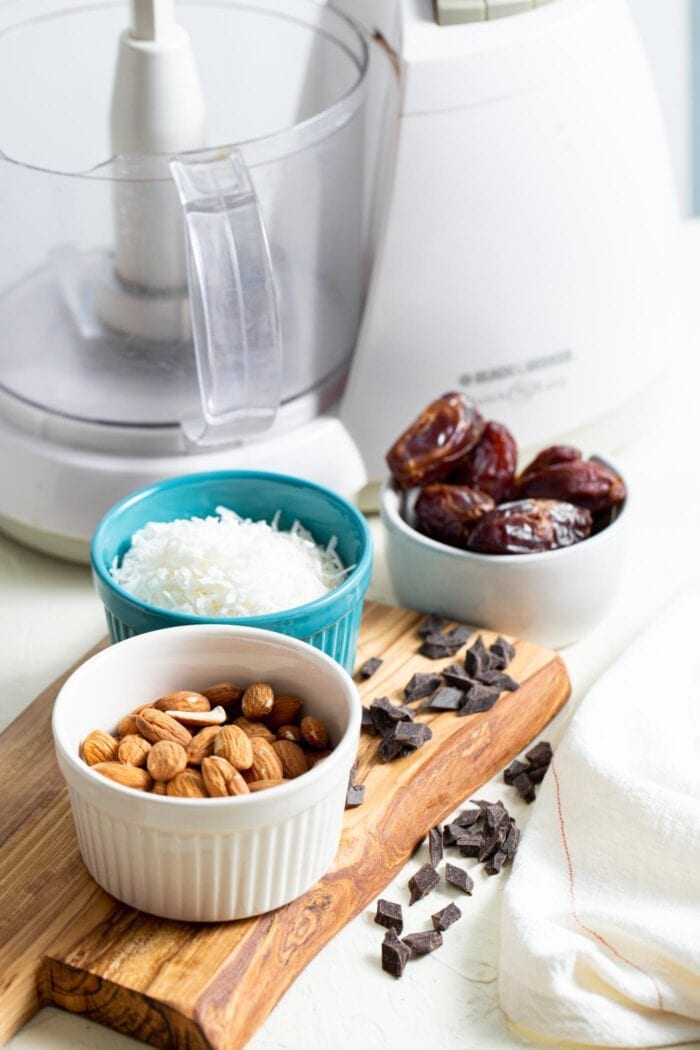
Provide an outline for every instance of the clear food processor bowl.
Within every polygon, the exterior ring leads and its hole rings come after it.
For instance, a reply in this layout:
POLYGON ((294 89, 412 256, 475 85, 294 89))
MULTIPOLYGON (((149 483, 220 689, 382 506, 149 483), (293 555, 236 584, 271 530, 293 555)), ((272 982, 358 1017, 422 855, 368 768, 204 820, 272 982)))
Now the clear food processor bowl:
POLYGON ((0 412, 42 412, 76 430, 89 423, 93 447, 117 428, 158 433, 159 449, 191 450, 233 443, 317 413, 340 396, 351 358, 366 287, 370 198, 365 152, 368 50, 362 31, 332 8, 307 0, 262 0, 254 6, 221 0, 177 3, 177 20, 189 35, 203 90, 206 119, 203 148, 179 154, 110 154, 110 115, 118 38, 129 22, 128 4, 71 5, 24 0, 4 6, 0 27, 0 145, 0 412))

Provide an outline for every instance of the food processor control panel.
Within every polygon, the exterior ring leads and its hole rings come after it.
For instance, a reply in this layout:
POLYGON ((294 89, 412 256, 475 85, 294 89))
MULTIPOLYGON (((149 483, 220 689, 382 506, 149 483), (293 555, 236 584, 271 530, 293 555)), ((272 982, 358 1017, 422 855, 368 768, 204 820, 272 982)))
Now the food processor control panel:
POLYGON ((449 25, 492 20, 522 13, 546 5, 554 0, 435 0, 435 18, 439 25, 449 25))

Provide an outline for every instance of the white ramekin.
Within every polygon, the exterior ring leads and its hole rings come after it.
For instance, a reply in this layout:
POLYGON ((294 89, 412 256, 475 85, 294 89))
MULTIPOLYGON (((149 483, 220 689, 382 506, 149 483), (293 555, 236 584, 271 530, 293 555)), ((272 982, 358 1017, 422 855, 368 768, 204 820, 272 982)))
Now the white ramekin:
MULTIPOLYGON (((603 619, 615 598, 623 561, 625 528, 629 513, 628 500, 612 525, 587 540, 562 549, 540 553, 512 555, 481 554, 452 547, 425 536, 405 521, 401 513, 401 495, 389 480, 381 490, 381 513, 386 532, 386 554, 392 587, 400 605, 496 630, 557 649, 579 640, 603 619)), ((606 459, 604 463, 619 473, 606 459)))
POLYGON ((82 857, 93 878, 110 894, 133 907, 166 918, 191 921, 223 921, 264 913, 300 896, 329 869, 339 843, 349 774, 356 756, 362 708, 357 690, 349 675, 329 657, 301 641, 264 630, 233 626, 196 625, 171 628, 140 635, 119 643, 92 657, 72 674, 58 694, 53 713, 53 731, 58 763, 66 780, 82 857), (202 689, 221 680, 270 682, 276 690, 303 697, 306 711, 327 723, 334 748, 331 755, 303 776, 268 791, 230 798, 186 799, 155 796, 118 785, 90 769, 79 756, 80 741, 94 728, 113 730, 121 717, 133 708, 179 688, 202 689))

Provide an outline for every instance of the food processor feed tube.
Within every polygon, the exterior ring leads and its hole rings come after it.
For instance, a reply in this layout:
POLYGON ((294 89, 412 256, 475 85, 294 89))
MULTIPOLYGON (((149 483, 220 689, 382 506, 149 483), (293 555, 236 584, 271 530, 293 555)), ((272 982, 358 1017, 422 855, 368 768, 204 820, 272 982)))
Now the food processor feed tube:
POLYGON ((187 274, 181 209, 173 182, 163 175, 162 156, 200 149, 205 145, 205 102, 188 33, 175 21, 174 0, 131 0, 132 24, 120 37, 110 116, 111 147, 116 156, 141 157, 137 178, 117 180, 115 187, 115 274, 120 290, 101 297, 100 311, 107 326, 151 340, 177 341, 188 339, 187 274))

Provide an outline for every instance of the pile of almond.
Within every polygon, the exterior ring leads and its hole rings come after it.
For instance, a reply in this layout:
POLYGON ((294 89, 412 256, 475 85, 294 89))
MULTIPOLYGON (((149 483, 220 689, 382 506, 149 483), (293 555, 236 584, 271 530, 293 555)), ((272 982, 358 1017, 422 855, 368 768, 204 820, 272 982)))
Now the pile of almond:
POLYGON ((120 784, 143 791, 174 797, 201 798, 241 795, 274 787, 299 776, 330 754, 328 728, 314 716, 303 716, 303 700, 295 696, 276 692, 266 682, 254 682, 243 689, 225 681, 200 692, 176 691, 137 708, 121 720, 114 735, 98 728, 82 741, 81 756, 93 770, 120 784))

